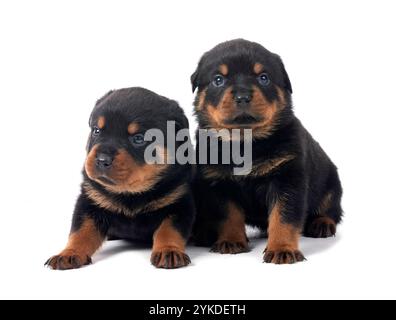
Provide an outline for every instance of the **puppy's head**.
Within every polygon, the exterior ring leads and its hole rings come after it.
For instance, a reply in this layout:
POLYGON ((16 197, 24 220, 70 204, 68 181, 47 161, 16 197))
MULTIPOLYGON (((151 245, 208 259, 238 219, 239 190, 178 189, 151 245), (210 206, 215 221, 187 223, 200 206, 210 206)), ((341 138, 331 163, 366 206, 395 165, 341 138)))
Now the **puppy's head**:
POLYGON ((256 136, 268 134, 281 117, 281 113, 291 109, 291 98, 292 88, 284 66, 279 56, 270 52, 259 44, 241 39, 223 42, 204 54, 199 63, 197 69, 191 77, 193 92, 198 87, 198 93, 194 104, 197 117, 201 127, 221 129, 244 128, 251 128, 256 136))
POLYGON ((91 133, 87 144, 87 157, 85 163, 85 172, 88 178, 102 185, 109 191, 117 193, 138 193, 148 191, 162 178, 169 169, 166 160, 168 152, 166 147, 167 121, 176 121, 176 130, 188 127, 188 122, 182 110, 177 103, 143 88, 128 88, 109 92, 98 101, 91 115, 90 120, 91 133), (156 129, 161 131, 165 138, 163 147, 156 150, 164 160, 162 164, 147 163, 144 156, 146 147, 150 142, 145 141, 144 136, 148 129, 156 129))

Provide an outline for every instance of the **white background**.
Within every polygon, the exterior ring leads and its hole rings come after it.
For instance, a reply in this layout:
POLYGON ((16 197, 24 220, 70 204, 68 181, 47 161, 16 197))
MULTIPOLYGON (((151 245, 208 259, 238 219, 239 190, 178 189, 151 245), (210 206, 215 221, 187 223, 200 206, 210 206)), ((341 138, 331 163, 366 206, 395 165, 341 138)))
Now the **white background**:
MULTIPOLYGON (((396 26, 394 1, 195 1, 68 1, 2 1, 0 5, 0 173, 1 202, 0 211, 0 298, 53 298, 204 299, 349 298, 396 298, 395 257, 395 121, 395 34, 396 26), (252 240, 252 253, 234 256, 221 256, 196 248, 187 248, 194 264, 188 268, 177 270, 157 270, 149 264, 150 250, 116 242, 106 244, 94 258, 94 265, 75 271, 57 272, 42 267, 45 260, 62 249, 66 242, 74 202, 78 194, 88 132, 88 118, 96 99, 111 89, 133 86, 144 86, 180 102, 187 114, 191 115, 193 97, 188 79, 202 53, 220 42, 238 37, 256 41, 282 56, 293 84, 295 113, 338 165, 345 192, 343 203, 346 218, 336 238, 324 240, 302 240, 301 247, 309 261, 292 266, 275 266, 261 263, 265 240, 252 240)), ((196 122, 190 117, 193 130, 196 122)))

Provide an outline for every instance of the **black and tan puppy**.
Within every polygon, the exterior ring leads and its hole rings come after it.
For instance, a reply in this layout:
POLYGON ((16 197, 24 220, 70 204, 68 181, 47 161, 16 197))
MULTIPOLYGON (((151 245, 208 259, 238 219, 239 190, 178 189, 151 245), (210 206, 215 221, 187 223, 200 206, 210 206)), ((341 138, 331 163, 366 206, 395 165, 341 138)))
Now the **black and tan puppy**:
POLYGON ((245 224, 256 226, 268 232, 268 242, 264 257, 265 262, 278 264, 293 263, 304 260, 304 256, 299 250, 299 238, 302 233, 308 237, 321 238, 333 236, 336 232, 336 225, 341 221, 342 211, 340 204, 342 190, 336 167, 322 149, 293 114, 291 97, 292 87, 280 57, 256 43, 240 39, 220 44, 203 55, 195 72, 191 78, 193 89, 199 88, 194 105, 200 128, 229 129, 252 129, 252 169, 249 174, 242 176, 233 175, 233 162, 229 165, 198 165, 198 176, 195 186, 197 218, 193 233, 197 245, 212 246, 212 251, 223 253, 238 253, 248 251, 248 242, 245 231, 245 224))
MULTIPOLYGON (((68 244, 61 253, 49 259, 46 264, 54 269, 73 269, 91 263, 91 257, 107 238, 135 240, 152 243, 152 254, 151 261, 154 266, 161 268, 176 268, 188 265, 191 261, 185 252, 185 245, 190 233, 195 213, 190 188, 191 177, 191 165, 168 164, 167 139, 167 121, 174 121, 176 131, 188 127, 188 121, 183 112, 176 102, 141 88, 129 88, 110 92, 98 101, 91 115, 90 121, 91 133, 88 143, 81 192, 76 204, 68 244), (148 143, 143 136, 148 129, 159 129, 165 136, 165 146, 155 150, 165 159, 159 163, 147 163, 144 153, 148 143)), ((176 146, 182 142, 176 142, 176 146)))

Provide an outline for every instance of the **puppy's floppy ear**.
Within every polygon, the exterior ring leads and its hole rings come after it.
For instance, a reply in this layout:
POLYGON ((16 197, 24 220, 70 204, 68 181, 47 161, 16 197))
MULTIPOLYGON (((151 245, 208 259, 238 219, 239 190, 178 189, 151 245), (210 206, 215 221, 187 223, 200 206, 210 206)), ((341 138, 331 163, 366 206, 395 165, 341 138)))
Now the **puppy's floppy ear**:
POLYGON ((192 92, 194 93, 196 89, 199 85, 198 81, 199 71, 198 73, 199 66, 193 74, 192 74, 190 78, 192 86, 192 92))
POLYGON ((292 86, 288 75, 284 65, 283 62, 279 56, 278 57, 280 62, 281 70, 283 78, 285 89, 288 90, 291 95, 292 92, 292 86))

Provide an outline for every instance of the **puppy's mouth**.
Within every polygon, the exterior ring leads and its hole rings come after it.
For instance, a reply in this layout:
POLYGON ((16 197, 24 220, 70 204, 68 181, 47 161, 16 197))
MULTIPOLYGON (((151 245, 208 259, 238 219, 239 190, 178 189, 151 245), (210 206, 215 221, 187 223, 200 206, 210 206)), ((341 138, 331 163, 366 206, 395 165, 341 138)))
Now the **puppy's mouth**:
POLYGON ((254 116, 248 113, 243 113, 238 115, 233 118, 226 121, 226 124, 231 125, 235 125, 246 126, 253 125, 261 121, 262 120, 260 117, 254 116))
POLYGON ((111 179, 106 176, 102 175, 98 177, 95 179, 102 183, 108 185, 116 185, 116 183, 111 179))

